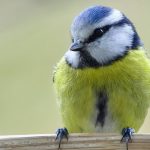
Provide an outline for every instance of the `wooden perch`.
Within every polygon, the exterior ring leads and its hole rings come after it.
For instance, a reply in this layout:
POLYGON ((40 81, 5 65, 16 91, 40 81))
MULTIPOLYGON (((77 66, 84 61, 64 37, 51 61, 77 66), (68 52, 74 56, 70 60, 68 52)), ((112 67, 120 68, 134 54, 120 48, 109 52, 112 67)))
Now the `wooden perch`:
MULTIPOLYGON (((121 135, 111 134, 102 134, 98 133, 100 134, 71 134, 70 133, 68 143, 66 139, 63 140, 61 145, 61 149, 64 150, 91 150, 126 150, 126 144, 124 143, 120 143, 121 135)), ((38 135, 40 134, 36 135, 18 135, 4 136, 0 136, 0 150, 58 150, 58 143, 55 139, 55 135, 50 134, 38 135)), ((129 143, 129 150, 150 150, 150 134, 134 134, 132 143, 129 143)))

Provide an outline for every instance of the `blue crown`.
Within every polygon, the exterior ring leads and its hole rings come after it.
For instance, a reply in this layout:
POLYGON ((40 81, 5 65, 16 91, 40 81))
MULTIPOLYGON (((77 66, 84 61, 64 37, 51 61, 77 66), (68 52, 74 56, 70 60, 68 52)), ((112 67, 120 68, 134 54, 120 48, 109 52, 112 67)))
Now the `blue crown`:
POLYGON ((92 6, 94 7, 89 7, 91 8, 86 9, 82 12, 80 14, 77 18, 76 16, 75 22, 76 24, 80 22, 80 23, 83 22, 86 24, 92 24, 98 22, 100 22, 103 18, 108 16, 110 13, 112 9, 113 8, 101 6, 92 6))

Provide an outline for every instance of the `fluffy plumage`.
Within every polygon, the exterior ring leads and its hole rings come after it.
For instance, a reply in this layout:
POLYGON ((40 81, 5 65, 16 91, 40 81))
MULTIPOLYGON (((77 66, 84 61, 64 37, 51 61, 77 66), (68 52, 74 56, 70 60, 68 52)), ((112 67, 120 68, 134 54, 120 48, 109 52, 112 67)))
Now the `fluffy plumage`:
POLYGON ((150 94, 150 63, 142 50, 133 50, 135 51, 130 51, 128 55, 123 59, 116 62, 109 66, 97 68, 76 69, 69 67, 63 57, 57 66, 57 70, 55 74, 55 85, 57 93, 62 116, 65 125, 69 130, 71 132, 94 132, 98 131, 111 132, 120 132, 123 127, 129 126, 133 127, 137 131, 142 124, 147 113, 147 110, 149 106, 150 94), (97 92, 104 91, 104 89, 108 96, 107 109, 105 121, 103 128, 100 124, 96 126, 95 125, 98 111, 96 107, 97 99, 97 92))
POLYGON ((131 126, 137 130, 142 124, 147 113, 147 110, 149 106, 150 94, 150 62, 147 58, 144 51, 141 47, 142 43, 131 21, 125 17, 126 16, 119 11, 108 7, 99 6, 95 6, 87 9, 80 13, 80 15, 75 18, 71 27, 73 42, 70 48, 61 60, 57 65, 54 76, 54 85, 56 89, 59 104, 64 124, 68 128, 70 132, 95 132, 99 131, 104 132, 120 132, 123 127, 131 126))

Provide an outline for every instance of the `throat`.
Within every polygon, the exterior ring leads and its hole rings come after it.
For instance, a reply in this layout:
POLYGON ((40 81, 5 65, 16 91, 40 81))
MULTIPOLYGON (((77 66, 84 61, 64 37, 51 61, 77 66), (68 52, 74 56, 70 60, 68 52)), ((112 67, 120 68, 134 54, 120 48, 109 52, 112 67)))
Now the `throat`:
POLYGON ((80 69, 88 67, 99 67, 100 65, 94 58, 90 56, 90 54, 86 51, 78 52, 68 51, 65 55, 65 59, 68 65, 74 68, 80 68, 80 69))
POLYGON ((92 57, 91 56, 87 51, 84 51, 80 53, 80 59, 79 63, 78 68, 93 67, 99 67, 99 63, 96 61, 97 60, 92 57))
POLYGON ((72 67, 73 68, 77 69, 90 68, 90 67, 95 68, 107 66, 112 64, 117 61, 122 59, 128 54, 128 50, 121 54, 117 56, 112 57, 111 59, 107 59, 103 60, 100 62, 99 62, 93 57, 92 57, 88 51, 77 52, 71 51, 69 49, 65 55, 65 59, 68 65, 72 67))

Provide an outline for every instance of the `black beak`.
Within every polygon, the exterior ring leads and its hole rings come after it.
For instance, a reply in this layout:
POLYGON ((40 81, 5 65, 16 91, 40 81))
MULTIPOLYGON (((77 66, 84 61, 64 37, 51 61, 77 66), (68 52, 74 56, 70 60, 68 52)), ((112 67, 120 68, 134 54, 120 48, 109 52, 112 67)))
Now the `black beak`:
POLYGON ((71 51, 82 51, 84 47, 84 44, 80 42, 78 43, 76 42, 72 44, 70 48, 71 51))

